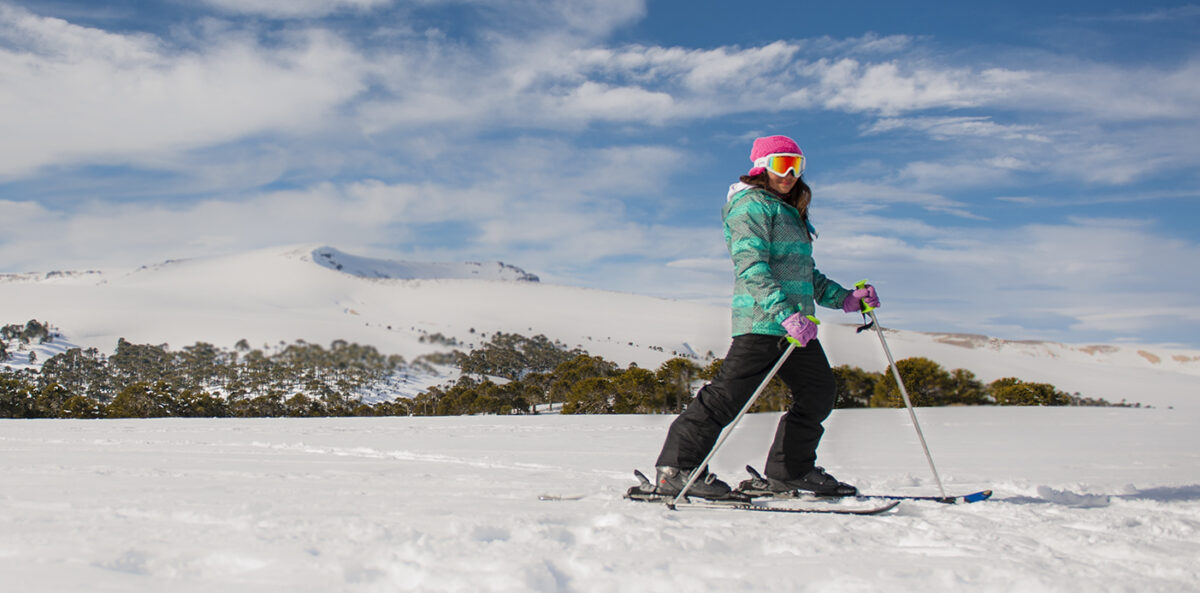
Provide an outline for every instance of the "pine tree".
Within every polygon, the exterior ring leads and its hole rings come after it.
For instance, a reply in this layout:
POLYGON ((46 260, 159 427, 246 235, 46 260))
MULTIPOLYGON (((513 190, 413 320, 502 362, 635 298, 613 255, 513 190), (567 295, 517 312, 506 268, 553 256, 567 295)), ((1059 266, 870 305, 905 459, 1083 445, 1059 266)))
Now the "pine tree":
POLYGON ((587 355, 580 355, 558 365, 552 373, 553 379, 549 387, 551 401, 567 401, 568 395, 576 384, 590 378, 607 378, 615 374, 617 368, 615 364, 598 357, 587 355))
POLYGON ((106 417, 106 405, 94 399, 80 395, 73 395, 65 401, 61 411, 59 417, 64 418, 87 419, 96 419, 106 417))
POLYGON ((949 403, 953 405, 986 405, 992 402, 988 399, 987 388, 976 377, 973 372, 963 369, 956 369, 951 373, 952 379, 952 392, 949 403))
POLYGON ((860 368, 842 365, 832 369, 837 385, 837 395, 834 408, 863 408, 868 407, 876 385, 883 377, 877 373, 870 373, 860 368))
POLYGON ((1000 379, 990 384, 988 389, 998 405, 1035 406, 1063 406, 1070 405, 1072 401, 1071 396, 1049 384, 1026 382, 1016 378, 1009 377, 1000 379))
POLYGON ((123 389, 108 405, 106 409, 106 417, 111 418, 156 418, 172 416, 175 407, 173 387, 165 381, 161 381, 154 383, 139 381, 123 389))
POLYGON ((663 412, 679 413, 691 399, 693 392, 693 383, 700 378, 701 368, 692 361, 677 357, 664 362, 656 373, 656 377, 661 385, 664 392, 663 412))
POLYGON ((612 380, 607 377, 591 376, 573 384, 566 396, 562 413, 567 414, 607 414, 613 412, 613 396, 615 392, 612 380))
POLYGON ((84 349, 72 348, 45 361, 41 368, 38 381, 40 387, 44 389, 56 383, 73 395, 86 396, 101 402, 109 401, 117 393, 111 371, 107 366, 105 359, 95 348, 84 349))
POLYGON ((285 415, 293 417, 320 417, 326 415, 326 409, 321 402, 308 397, 301 392, 287 399, 284 403, 285 415))
POLYGON ((55 383, 38 389, 35 404, 35 417, 44 418, 59 418, 64 417, 63 412, 66 402, 71 398, 71 393, 59 384, 55 383))
POLYGON ((667 389, 655 375, 647 370, 632 365, 612 380, 612 387, 614 391, 614 398, 612 404, 612 412, 619 414, 648 413, 663 413, 674 407, 667 395, 667 389))
MULTIPOLYGON (((921 357, 913 357, 897 361, 896 365, 905 385, 913 406, 936 406, 949 404, 949 395, 953 392, 954 384, 952 376, 939 365, 931 360, 921 357)), ((904 403, 895 379, 890 371, 883 380, 876 383, 871 401, 871 407, 904 407, 904 403)))
POLYGON ((34 417, 35 401, 35 386, 24 372, 17 372, 6 369, 0 367, 0 418, 27 418, 34 417))

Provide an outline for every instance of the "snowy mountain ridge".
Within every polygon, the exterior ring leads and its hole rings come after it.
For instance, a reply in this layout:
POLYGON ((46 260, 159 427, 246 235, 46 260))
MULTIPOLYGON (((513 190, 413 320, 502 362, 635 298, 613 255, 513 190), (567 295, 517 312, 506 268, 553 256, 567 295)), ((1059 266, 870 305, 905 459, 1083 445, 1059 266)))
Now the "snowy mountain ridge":
POLYGON ((96 270, 89 270, 85 271, 54 271, 42 273, 38 272, 26 273, 0 274, 0 284, 9 283, 51 282, 64 283, 82 283, 102 281, 106 273, 96 270))
POLYGON ((501 262, 430 263, 402 262, 361 257, 345 253, 333 247, 320 247, 312 251, 313 261, 319 265, 359 277, 385 279, 467 279, 511 281, 538 282, 540 278, 517 267, 501 262))
MULTIPOLYGON (((411 359, 437 348, 421 338, 436 333, 455 338, 468 349, 496 332, 543 335, 616 362, 654 368, 672 356, 722 357, 730 341, 728 308, 544 283, 529 273, 507 264, 425 264, 375 259, 352 255, 328 246, 306 245, 266 249, 233 255, 169 261, 132 270, 0 275, 0 324, 23 323, 32 318, 55 325, 70 344, 111 352, 119 339, 181 348, 201 341, 228 348, 244 338, 255 347, 298 341, 326 344, 338 339, 364 344, 411 359)), ((888 343, 896 357, 926 356, 948 369, 964 368, 986 381, 1011 376, 1048 383, 1085 396, 1163 406, 1200 405, 1195 395, 1200 369, 1200 352, 1130 345, 1072 345, 1048 342, 1002 340, 979 335, 932 333, 888 329, 888 343)), ((855 333, 857 316, 822 310, 821 340, 832 362, 880 372, 888 365, 874 332, 855 333)), ((887 324, 886 306, 879 312, 881 323, 887 324)), ((37 354, 42 361, 55 352, 37 354)))

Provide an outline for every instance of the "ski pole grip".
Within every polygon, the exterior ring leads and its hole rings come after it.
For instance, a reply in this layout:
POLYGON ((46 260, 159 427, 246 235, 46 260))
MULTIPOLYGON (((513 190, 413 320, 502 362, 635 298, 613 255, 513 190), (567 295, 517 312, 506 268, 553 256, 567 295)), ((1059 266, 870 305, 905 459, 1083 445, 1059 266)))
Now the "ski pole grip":
MULTIPOLYGON (((860 303, 862 313, 869 313, 875 309, 875 307, 873 307, 868 304, 863 299, 860 303)), ((863 279, 856 283, 855 286, 856 289, 861 289, 867 287, 868 279, 863 279)))
MULTIPOLYGON (((786 340, 797 347, 805 347, 797 339, 789 335, 786 340)), ((806 317, 816 325, 820 325, 821 322, 819 320, 815 315, 807 315, 806 317)))

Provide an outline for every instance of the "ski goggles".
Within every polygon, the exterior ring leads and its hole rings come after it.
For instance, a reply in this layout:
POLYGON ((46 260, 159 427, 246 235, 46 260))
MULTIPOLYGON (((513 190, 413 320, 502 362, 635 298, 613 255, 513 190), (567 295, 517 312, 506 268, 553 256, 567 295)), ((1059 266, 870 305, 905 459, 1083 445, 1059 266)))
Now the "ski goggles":
POLYGON ((769 171, 779 176, 785 176, 791 171, 796 178, 800 177, 804 170, 805 166, 805 158, 802 154, 786 153, 778 153, 765 156, 758 159, 754 162, 754 167, 763 167, 769 171))

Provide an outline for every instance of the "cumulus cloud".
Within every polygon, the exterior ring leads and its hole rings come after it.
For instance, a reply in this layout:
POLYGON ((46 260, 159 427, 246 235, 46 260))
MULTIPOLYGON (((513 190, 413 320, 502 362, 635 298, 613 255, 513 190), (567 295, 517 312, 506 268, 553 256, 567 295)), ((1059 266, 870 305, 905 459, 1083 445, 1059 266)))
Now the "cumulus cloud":
POLYGON ((0 88, 0 133, 23 141, 0 143, 0 177, 27 174, 45 165, 77 163, 123 163, 154 160, 165 152, 210 146, 265 132, 301 132, 320 127, 343 103, 362 89, 362 58, 336 36, 315 31, 286 35, 276 47, 268 48, 242 34, 217 34, 199 50, 174 49, 158 38, 139 34, 112 34, 0 5, 0 39, 18 39, 19 48, 0 43, 0 70, 6 73, 4 86, 0 88))

